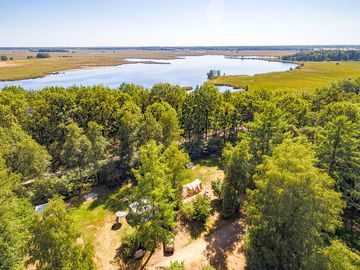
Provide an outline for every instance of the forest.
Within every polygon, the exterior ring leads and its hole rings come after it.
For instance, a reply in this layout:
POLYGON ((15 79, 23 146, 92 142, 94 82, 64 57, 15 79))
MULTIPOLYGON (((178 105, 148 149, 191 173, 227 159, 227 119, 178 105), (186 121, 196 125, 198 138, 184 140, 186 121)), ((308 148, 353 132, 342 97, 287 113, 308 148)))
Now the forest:
MULTIPOLYGON (((104 86, 85 87, 75 86, 67 88, 50 87, 37 91, 27 91, 19 87, 5 87, 0 92, 0 218, 0 269, 23 269, 28 265, 36 265, 37 269, 94 269, 94 249, 91 239, 85 239, 83 244, 78 243, 79 233, 74 226, 65 201, 79 196, 94 186, 103 185, 112 188, 131 183, 132 187, 117 195, 119 204, 142 203, 150 206, 151 214, 146 211, 139 217, 133 229, 121 238, 124 261, 132 256, 139 247, 153 252, 158 243, 165 241, 176 224, 179 214, 193 220, 202 221, 211 214, 211 206, 205 197, 199 197, 191 204, 183 204, 181 200, 181 187, 188 178, 186 164, 210 156, 221 156, 226 178, 212 182, 212 187, 221 202, 221 214, 224 219, 236 217, 242 213, 246 216, 245 249, 247 269, 360 269, 359 217, 360 181, 360 79, 334 82, 318 89, 258 90, 221 93, 212 83, 206 83, 192 91, 165 83, 158 84, 149 89, 133 84, 123 84, 115 90, 104 86), (34 206, 48 202, 42 216, 34 213, 34 206)), ((347 51, 316 51, 311 54, 301 53, 282 60, 300 61, 359 60, 360 55, 347 51)), ((173 265, 171 269, 183 269, 181 265, 173 265)))
POLYGON ((322 49, 320 50, 316 50, 302 51, 292 55, 284 56, 281 57, 282 60, 291 61, 359 61, 360 59, 360 50, 326 50, 322 49))

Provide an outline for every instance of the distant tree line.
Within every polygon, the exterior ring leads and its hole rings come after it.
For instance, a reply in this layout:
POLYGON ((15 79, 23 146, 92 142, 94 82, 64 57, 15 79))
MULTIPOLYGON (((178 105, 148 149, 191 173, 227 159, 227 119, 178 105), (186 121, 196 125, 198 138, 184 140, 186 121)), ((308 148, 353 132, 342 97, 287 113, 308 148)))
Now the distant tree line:
POLYGON ((360 50, 310 50, 308 51, 304 51, 291 55, 281 57, 282 60, 293 61, 359 61, 360 59, 360 50))

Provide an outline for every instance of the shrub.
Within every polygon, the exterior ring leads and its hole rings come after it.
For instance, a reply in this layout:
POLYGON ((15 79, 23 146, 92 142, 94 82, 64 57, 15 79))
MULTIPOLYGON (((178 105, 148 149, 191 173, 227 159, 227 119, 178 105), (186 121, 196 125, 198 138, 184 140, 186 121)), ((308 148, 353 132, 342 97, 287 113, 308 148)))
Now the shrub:
POLYGON ((210 202, 210 200, 204 195, 198 195, 195 200, 193 204, 194 204, 194 212, 193 219, 200 222, 205 222, 207 218, 211 215, 212 209, 210 202))
POLYGON ((176 261, 172 262, 171 260, 170 264, 171 265, 165 268, 167 270, 185 270, 184 262, 180 262, 176 261))
POLYGON ((2 55, 1 57, 0 55, 0 60, 3 61, 7 61, 8 59, 8 57, 4 55, 2 55))
POLYGON ((194 220, 193 219, 194 210, 193 203, 191 202, 187 202, 189 203, 184 203, 181 207, 181 213, 185 218, 186 219, 190 221, 194 220))
POLYGON ((73 170, 62 176, 58 176, 48 177, 36 180, 34 184, 31 186, 30 191, 31 195, 30 196, 33 204, 40 204, 45 203, 56 195, 60 195, 66 198, 71 198, 79 195, 90 188, 95 182, 94 170, 93 168, 89 168, 83 170, 80 178, 77 170, 73 170))
POLYGON ((124 231, 121 238, 121 253, 124 259, 127 260, 133 258, 136 251, 140 249, 141 247, 140 240, 139 242, 137 231, 130 227, 124 231))
POLYGON ((127 179, 121 174, 120 164, 118 160, 111 160, 101 165, 98 171, 98 175, 99 183, 105 185, 110 188, 117 186, 123 183, 127 179))
POLYGON ((211 205, 210 204, 210 200, 204 195, 198 195, 195 199, 194 201, 187 203, 183 204, 182 209, 181 207, 181 212, 187 220, 192 221, 205 222, 207 218, 211 215, 212 209, 211 205))
POLYGON ((220 199, 224 198, 223 197, 224 184, 223 180, 219 179, 216 180, 211 182, 211 186, 214 194, 216 196, 220 199))
POLYGON ((37 53, 36 56, 36 58, 48 58, 51 56, 47 53, 37 53))

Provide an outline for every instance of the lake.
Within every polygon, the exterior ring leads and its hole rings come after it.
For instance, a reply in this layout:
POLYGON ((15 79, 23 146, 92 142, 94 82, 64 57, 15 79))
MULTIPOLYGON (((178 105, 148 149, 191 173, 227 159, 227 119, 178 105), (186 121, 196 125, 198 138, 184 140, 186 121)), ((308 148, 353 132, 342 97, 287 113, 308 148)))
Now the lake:
MULTIPOLYGON (((232 58, 216 55, 206 55, 204 56, 188 56, 181 59, 164 60, 142 59, 126 59, 133 62, 140 61, 149 61, 157 63, 134 63, 108 67, 100 67, 67 71, 40 78, 14 81, 4 81, 0 82, 0 89, 5 86, 12 85, 17 85, 29 90, 35 90, 50 86, 59 86, 68 87, 74 85, 92 86, 100 84, 115 88, 124 83, 133 83, 142 85, 149 88, 157 83, 165 82, 186 87, 195 87, 204 83, 207 79, 207 72, 211 69, 221 70, 222 74, 231 75, 252 75, 271 72, 285 71, 296 67, 296 64, 262 60, 255 58, 252 59, 248 57, 246 59, 236 58, 232 58)), ((223 91, 230 87, 219 87, 223 91)))

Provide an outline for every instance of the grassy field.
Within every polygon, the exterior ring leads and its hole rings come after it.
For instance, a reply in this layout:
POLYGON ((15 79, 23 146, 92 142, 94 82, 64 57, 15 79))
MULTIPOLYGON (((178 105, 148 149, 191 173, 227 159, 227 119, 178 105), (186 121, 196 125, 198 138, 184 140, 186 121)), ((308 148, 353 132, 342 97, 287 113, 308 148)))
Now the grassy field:
POLYGON ((5 55, 9 58, 13 58, 15 60, 3 61, 0 62, 0 81, 26 79, 40 77, 56 72, 87 67, 106 66, 111 66, 129 63, 124 59, 131 58, 158 59, 172 59, 185 56, 212 54, 231 56, 250 56, 254 55, 263 56, 279 56, 294 53, 289 51, 201 51, 183 51, 131 50, 117 51, 105 50, 107 51, 76 50, 64 53, 50 53, 51 58, 45 59, 27 59, 27 56, 35 57, 36 53, 23 50, 10 51, 0 50, 0 55, 5 55))
POLYGON ((360 78, 360 61, 357 62, 340 62, 337 66, 336 62, 305 62, 303 67, 285 72, 276 72, 260 74, 253 76, 236 75, 234 76, 224 76, 218 77, 212 80, 216 85, 227 85, 235 87, 243 87, 248 86, 248 90, 260 89, 297 88, 316 88, 327 84, 332 81, 341 80, 349 78, 360 78))

